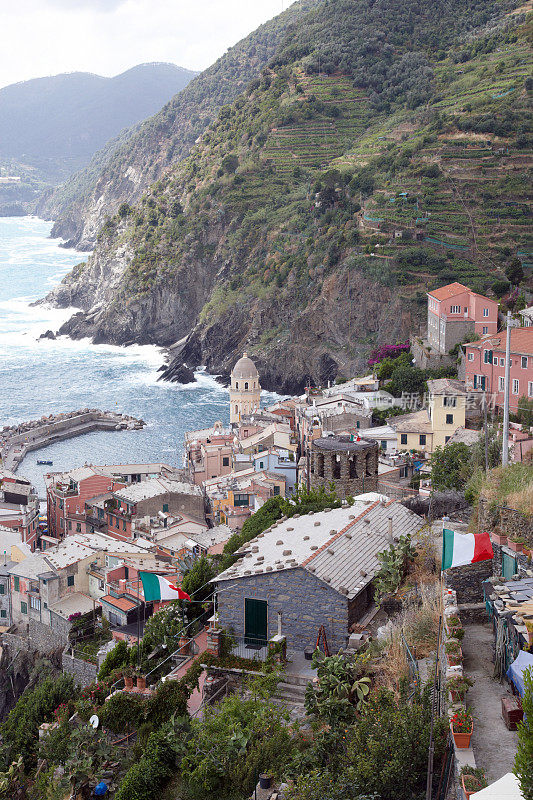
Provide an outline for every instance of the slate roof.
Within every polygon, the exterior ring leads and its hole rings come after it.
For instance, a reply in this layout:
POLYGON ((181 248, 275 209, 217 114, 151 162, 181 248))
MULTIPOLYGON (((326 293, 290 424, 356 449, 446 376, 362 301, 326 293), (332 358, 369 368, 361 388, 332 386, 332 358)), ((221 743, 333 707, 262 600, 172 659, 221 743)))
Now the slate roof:
POLYGON ((464 386, 464 382, 456 379, 444 378, 427 380, 428 390, 433 395, 445 395, 449 396, 458 395, 466 395, 467 393, 464 386))
POLYGON ((297 568, 304 568, 339 593, 350 599, 356 596, 371 580, 378 567, 377 554, 388 546, 389 538, 389 517, 392 517, 393 537, 409 533, 414 536, 425 524, 423 519, 406 508, 398 502, 375 493, 367 493, 356 498, 352 506, 288 519, 273 526, 236 551, 241 557, 234 565, 217 576, 212 582, 222 582, 270 572, 284 571, 297 568))
POLYGON ((114 492, 115 496, 128 502, 134 503, 168 493, 186 494, 193 495, 202 495, 202 491, 200 487, 193 484, 170 480, 162 477, 159 477, 139 482, 114 492))
POLYGON ((427 409, 420 410, 392 418, 388 421, 390 425, 395 431, 407 433, 409 432, 430 434, 433 432, 427 409))

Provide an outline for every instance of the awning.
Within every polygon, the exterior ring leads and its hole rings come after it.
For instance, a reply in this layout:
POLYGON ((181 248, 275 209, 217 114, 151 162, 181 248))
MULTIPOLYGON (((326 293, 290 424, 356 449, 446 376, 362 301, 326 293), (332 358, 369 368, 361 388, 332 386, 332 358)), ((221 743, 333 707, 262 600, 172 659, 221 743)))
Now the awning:
POLYGON ((508 773, 500 779, 489 786, 471 795, 472 800, 526 800, 520 789, 517 777, 512 773, 508 773))
POLYGON ((525 692, 524 677, 524 671, 530 667, 533 676, 533 653, 531 653, 521 650, 515 660, 508 669, 506 675, 509 680, 514 686, 522 698, 525 692))

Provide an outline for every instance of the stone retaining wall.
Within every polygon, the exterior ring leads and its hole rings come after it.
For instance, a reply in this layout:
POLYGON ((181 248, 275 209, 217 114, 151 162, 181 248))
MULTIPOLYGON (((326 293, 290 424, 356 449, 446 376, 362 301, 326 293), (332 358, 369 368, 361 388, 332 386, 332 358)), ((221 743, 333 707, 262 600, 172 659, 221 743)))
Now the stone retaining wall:
POLYGON ((493 560, 488 560, 473 564, 465 565, 448 569, 444 571, 444 583, 446 588, 454 590, 457 594, 457 600, 459 604, 470 604, 483 602, 483 590, 482 583, 493 574, 493 560))
POLYGON ((98 673, 98 666, 87 661, 71 656, 67 650, 63 652, 62 661, 62 668, 63 672, 72 675, 75 681, 79 686, 84 687, 89 685, 95 681, 98 673))
POLYGON ((487 499, 480 497, 478 508, 478 520, 479 530, 498 530, 510 537, 518 536, 524 538, 533 548, 533 518, 527 516, 518 510, 504 506, 500 506, 492 507, 487 499))

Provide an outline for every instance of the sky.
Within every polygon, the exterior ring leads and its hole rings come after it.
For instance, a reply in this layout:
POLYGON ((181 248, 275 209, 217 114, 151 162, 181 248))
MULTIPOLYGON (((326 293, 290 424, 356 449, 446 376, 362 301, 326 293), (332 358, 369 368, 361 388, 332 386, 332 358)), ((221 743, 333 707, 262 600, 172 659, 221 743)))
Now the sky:
POLYGON ((108 76, 116 75, 137 64, 156 61, 167 61, 199 72, 209 66, 230 47, 265 21, 273 17, 291 4, 291 0, 0 0, 0 87, 32 78, 74 71, 86 71, 108 76))

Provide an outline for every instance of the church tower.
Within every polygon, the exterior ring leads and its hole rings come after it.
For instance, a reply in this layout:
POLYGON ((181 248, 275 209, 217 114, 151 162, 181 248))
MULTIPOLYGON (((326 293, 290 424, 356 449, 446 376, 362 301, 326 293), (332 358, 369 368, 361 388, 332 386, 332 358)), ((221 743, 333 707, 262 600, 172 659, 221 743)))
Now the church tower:
POLYGON ((251 414, 255 410, 260 407, 260 396, 261 388, 259 382, 259 375, 254 363, 245 352, 242 358, 237 361, 231 373, 230 396, 230 423, 237 423, 243 415, 251 414))

